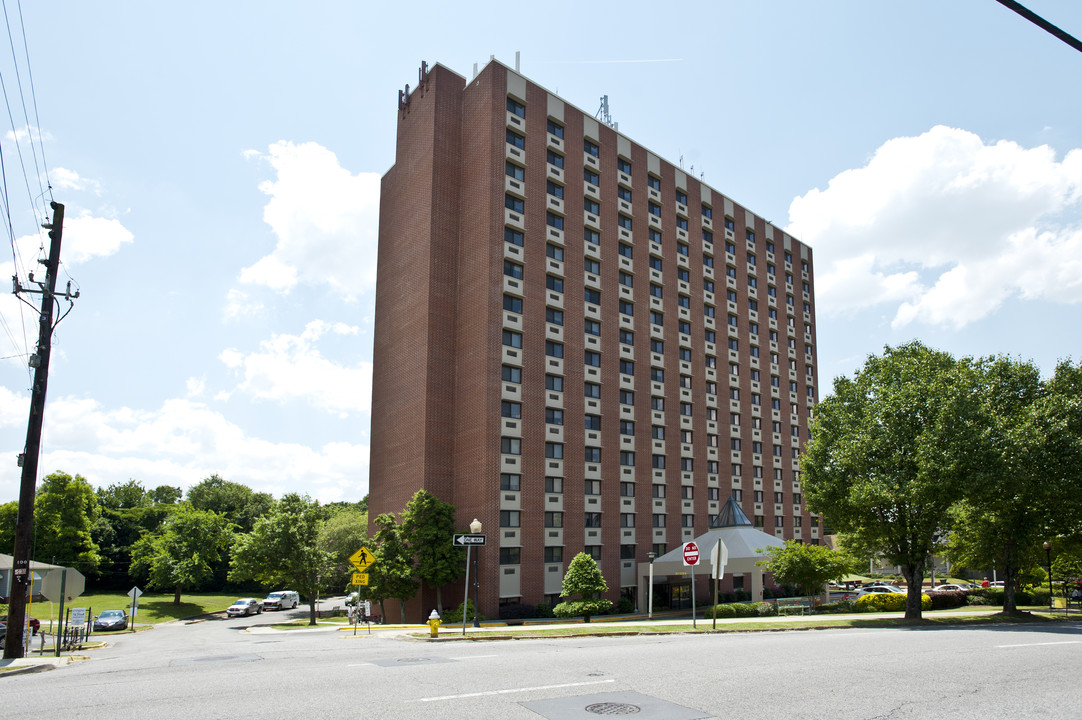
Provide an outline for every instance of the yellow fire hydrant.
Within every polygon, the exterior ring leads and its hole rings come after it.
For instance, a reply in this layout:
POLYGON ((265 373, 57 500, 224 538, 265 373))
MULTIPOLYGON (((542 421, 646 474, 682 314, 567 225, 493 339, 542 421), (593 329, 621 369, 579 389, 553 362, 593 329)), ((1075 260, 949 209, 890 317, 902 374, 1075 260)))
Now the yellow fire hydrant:
POLYGON ((430 637, 434 638, 438 637, 438 629, 441 623, 440 616, 434 608, 427 622, 430 627, 430 637))

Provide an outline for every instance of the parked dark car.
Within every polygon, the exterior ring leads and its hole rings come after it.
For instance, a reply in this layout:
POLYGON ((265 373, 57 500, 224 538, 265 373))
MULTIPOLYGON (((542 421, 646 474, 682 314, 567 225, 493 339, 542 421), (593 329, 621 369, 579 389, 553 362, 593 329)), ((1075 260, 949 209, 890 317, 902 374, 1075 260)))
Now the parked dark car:
POLYGON ((93 623, 93 631, 113 631, 126 629, 128 626, 128 617, 125 610, 106 610, 96 617, 93 623))
MULTIPOLYGON (((40 620, 37 619, 31 616, 28 623, 32 635, 36 635, 40 630, 40 620)), ((0 621, 6 625, 8 616, 6 615, 0 615, 0 621)))

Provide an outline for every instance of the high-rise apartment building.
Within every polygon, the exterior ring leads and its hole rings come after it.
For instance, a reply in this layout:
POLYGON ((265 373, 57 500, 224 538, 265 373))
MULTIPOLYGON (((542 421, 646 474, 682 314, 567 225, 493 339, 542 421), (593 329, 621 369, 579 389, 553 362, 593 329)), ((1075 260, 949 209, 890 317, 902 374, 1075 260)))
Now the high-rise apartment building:
MULTIPOLYGON (((636 567, 706 531, 731 496, 757 526, 780 537, 818 543, 821 530, 802 502, 798 456, 817 395, 812 250, 691 175, 495 60, 471 81, 441 66, 421 68, 418 85, 399 94, 396 162, 382 180, 375 335, 369 513, 399 512, 420 487, 455 505, 460 529, 477 517, 489 542, 480 552, 480 612, 496 618, 501 604, 557 602, 567 563, 582 550, 596 558, 610 587, 609 599, 636 598, 636 567)), ((666 582, 674 603, 683 594, 679 577, 666 582)), ((427 595, 415 609, 426 616, 433 603, 427 595)))

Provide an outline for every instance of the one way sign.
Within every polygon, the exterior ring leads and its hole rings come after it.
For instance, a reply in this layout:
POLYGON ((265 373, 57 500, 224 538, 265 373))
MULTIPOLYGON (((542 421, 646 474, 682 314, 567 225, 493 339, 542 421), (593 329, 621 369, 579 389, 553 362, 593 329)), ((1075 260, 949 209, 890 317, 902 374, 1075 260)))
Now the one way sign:
POLYGON ((455 546, 484 546, 486 543, 486 536, 483 534, 455 534, 453 537, 455 546))

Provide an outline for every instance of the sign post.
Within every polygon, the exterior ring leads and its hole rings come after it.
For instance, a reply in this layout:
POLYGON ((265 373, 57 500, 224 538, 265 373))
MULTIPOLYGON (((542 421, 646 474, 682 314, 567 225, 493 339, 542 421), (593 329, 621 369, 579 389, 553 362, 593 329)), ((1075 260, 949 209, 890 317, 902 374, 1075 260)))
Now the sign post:
POLYGON ((716 612, 718 601, 718 592, 720 581, 723 577, 724 573, 724 568, 728 560, 728 554, 727 547, 719 536, 714 549, 711 552, 711 556, 712 576, 714 580, 714 609, 713 628, 716 628, 716 612))
POLYGON ((127 594, 131 599, 131 608, 130 617, 131 615, 130 628, 131 632, 135 632, 135 618, 138 607, 138 599, 144 592, 135 585, 127 594))
POLYGON ((453 545, 458 547, 466 546, 467 550, 465 584, 463 608, 463 623, 462 634, 465 635, 467 626, 469 586, 470 558, 473 546, 484 546, 486 543, 486 536, 482 534, 473 534, 475 533, 463 534, 453 534, 453 545))
POLYGON ((695 542, 689 541, 683 545, 683 564, 692 568, 691 574, 692 580, 691 591, 692 595, 693 629, 697 629, 696 620, 695 581, 695 576, 694 567, 700 563, 700 555, 699 550, 695 542))

